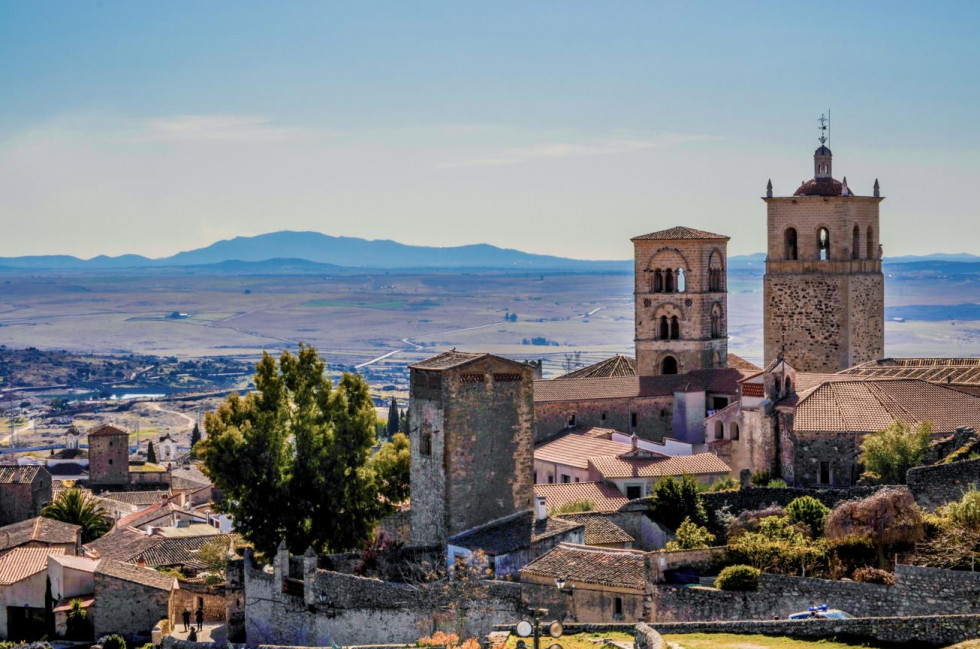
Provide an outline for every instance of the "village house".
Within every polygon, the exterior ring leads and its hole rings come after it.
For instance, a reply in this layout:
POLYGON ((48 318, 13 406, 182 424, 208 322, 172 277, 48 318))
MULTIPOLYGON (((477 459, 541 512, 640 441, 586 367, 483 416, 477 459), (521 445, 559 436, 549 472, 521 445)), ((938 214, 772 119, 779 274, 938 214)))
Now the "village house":
POLYGON ((37 517, 1 527, 0 528, 0 555, 13 549, 22 547, 37 548, 58 548, 68 555, 81 555, 81 536, 82 528, 77 525, 67 523, 44 517, 37 517))
POLYGON ((42 508, 52 501, 52 476, 43 466, 0 466, 0 524, 14 523, 40 515, 42 508))
POLYGON ((64 554, 64 549, 60 547, 17 547, 0 557, 0 637, 8 639, 37 639, 45 635, 46 605, 46 592, 49 556, 64 554))
POLYGON ((49 555, 48 560, 48 578, 54 603, 55 629, 56 635, 63 637, 68 629, 67 621, 73 600, 77 599, 83 610, 89 611, 94 603, 94 574, 99 561, 83 557, 75 556, 49 555))
POLYGON ((607 512, 617 511, 630 501, 615 486, 600 482, 580 482, 578 483, 536 484, 534 490, 535 496, 545 498, 549 513, 555 514, 568 508, 587 506, 590 511, 607 512))
POLYGON ((92 608, 93 625, 96 638, 113 633, 128 636, 139 634, 148 636, 158 621, 172 619, 172 596, 179 587, 175 578, 145 567, 108 559, 101 559, 94 573, 94 604, 92 608))
POLYGON ((628 533, 613 521, 613 517, 606 513, 600 512, 587 512, 583 513, 572 513, 562 514, 558 516, 564 521, 585 525, 584 544, 590 546, 609 548, 628 549, 632 547, 635 540, 633 536, 628 533))

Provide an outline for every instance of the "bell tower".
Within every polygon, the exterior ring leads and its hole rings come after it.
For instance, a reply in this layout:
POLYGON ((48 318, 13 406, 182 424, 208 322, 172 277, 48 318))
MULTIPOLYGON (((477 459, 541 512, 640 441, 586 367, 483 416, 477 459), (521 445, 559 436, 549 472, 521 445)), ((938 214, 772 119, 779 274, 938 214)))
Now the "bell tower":
POLYGON ((860 363, 882 358, 884 352, 884 308, 879 219, 880 189, 876 179, 872 196, 857 196, 848 186, 846 176, 841 182, 832 178, 832 152, 826 145, 825 126, 822 122, 820 144, 814 154, 814 178, 802 183, 792 196, 773 197, 771 182, 766 194, 768 247, 764 283, 764 353, 767 366, 781 354, 798 371, 834 373, 860 363))
POLYGON ((638 376, 649 376, 684 373, 704 369, 718 369, 727 367, 727 244, 729 237, 684 227, 672 228, 633 238, 635 267, 635 341, 638 376))

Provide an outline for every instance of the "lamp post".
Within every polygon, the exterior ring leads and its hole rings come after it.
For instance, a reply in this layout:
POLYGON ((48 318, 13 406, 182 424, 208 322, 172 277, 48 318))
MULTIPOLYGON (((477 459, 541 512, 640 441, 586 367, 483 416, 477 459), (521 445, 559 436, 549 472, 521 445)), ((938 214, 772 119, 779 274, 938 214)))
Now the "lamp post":
MULTIPOLYGON (((524 619, 516 625, 516 634, 522 637, 532 636, 533 640, 533 649, 540 649, 540 642, 542 627, 542 618, 548 615, 548 609, 536 608, 531 611, 533 618, 533 624, 524 619)), ((563 630, 561 623, 557 621, 553 621, 548 627, 547 633, 551 637, 556 639, 562 636, 563 630)), ((517 649, 528 649, 524 640, 518 640, 517 645, 517 649)), ((553 643, 546 649, 563 649, 561 645, 557 643, 553 643)))
POLYGON ((571 609, 567 614, 575 621, 574 609, 575 597, 575 585, 573 584, 567 589, 565 588, 567 581, 567 577, 558 577, 555 581, 556 586, 560 594, 571 598, 569 608, 571 609))

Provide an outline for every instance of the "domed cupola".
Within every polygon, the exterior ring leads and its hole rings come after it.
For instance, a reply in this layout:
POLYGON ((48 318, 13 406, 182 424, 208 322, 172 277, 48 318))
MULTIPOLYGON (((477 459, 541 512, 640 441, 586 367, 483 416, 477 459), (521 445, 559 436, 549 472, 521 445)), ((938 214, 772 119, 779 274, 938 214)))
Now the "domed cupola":
POLYGON ((832 153, 829 148, 822 144, 814 153, 814 179, 827 179, 832 178, 832 153))

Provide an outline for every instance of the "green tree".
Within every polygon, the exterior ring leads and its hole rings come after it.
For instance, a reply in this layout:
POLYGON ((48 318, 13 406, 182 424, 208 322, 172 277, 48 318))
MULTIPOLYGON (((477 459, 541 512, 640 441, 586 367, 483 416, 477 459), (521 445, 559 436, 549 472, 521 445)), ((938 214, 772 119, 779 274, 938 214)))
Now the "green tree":
POLYGON ((866 538, 876 546, 880 568, 886 568, 885 550, 892 546, 912 544, 922 539, 924 532, 922 516, 911 493, 906 488, 884 488, 865 499, 846 501, 838 505, 828 516, 826 522, 826 534, 829 539, 842 540, 852 538, 866 538))
POLYGON ((688 516, 676 530, 675 540, 667 543, 665 548, 669 551, 693 550, 709 548, 715 540, 715 536, 709 532, 707 528, 695 524, 688 516))
POLYGON ((806 525, 809 529, 813 538, 819 537, 823 532, 825 518, 831 510, 813 496, 801 496, 791 501, 787 506, 786 511, 792 522, 806 525))
POLYGON ((156 463, 157 459, 154 446, 152 442, 153 441, 149 441, 147 449, 147 463, 156 463))
POLYGON ((202 545, 198 553, 198 558, 204 565, 205 569, 209 572, 224 576, 227 565, 227 555, 230 545, 228 537, 219 537, 202 545))
POLYGON ((233 393, 216 412, 207 413, 205 422, 208 438, 200 443, 197 451, 211 480, 225 495, 218 508, 234 517, 237 530, 259 550, 271 556, 282 539, 296 552, 311 546, 320 552, 338 552, 359 549, 369 538, 384 509, 375 476, 368 463, 375 442, 375 412, 366 382, 360 376, 345 373, 334 387, 324 374, 325 365, 314 348, 302 344, 296 356, 285 351, 278 361, 266 353, 258 364, 255 380, 256 391, 243 397, 233 393))
POLYGON ((394 397, 391 396, 389 408, 387 426, 387 434, 389 438, 391 437, 399 431, 399 413, 396 402, 394 397))
POLYGON ((52 503, 43 508, 42 516, 63 522, 82 526, 82 541, 87 543, 104 535, 111 527, 108 513, 95 498, 83 493, 79 488, 73 488, 61 492, 52 503))
POLYGON ((388 504, 395 505, 403 502, 408 499, 410 492, 410 472, 411 460, 409 439, 405 434, 395 432, 389 442, 385 442, 371 460, 371 466, 375 473, 380 494, 388 504))
POLYGON ((652 493, 651 513, 654 519, 672 529, 677 529, 686 518, 690 518, 693 522, 699 525, 707 525, 707 515, 702 501, 698 484, 692 476, 684 475, 679 481, 671 477, 661 479, 655 486, 652 493))
POLYGON ((201 440, 201 434, 200 429, 198 423, 195 422, 191 434, 190 444, 192 451, 201 440))
POLYGON ((932 430, 930 422, 924 422, 914 429, 907 423, 896 420, 884 429, 867 436, 861 446, 860 461, 868 475, 886 484, 905 484, 907 470, 921 464, 930 442, 932 430))

